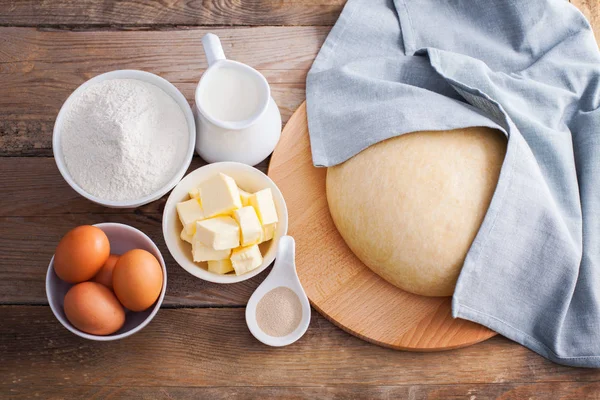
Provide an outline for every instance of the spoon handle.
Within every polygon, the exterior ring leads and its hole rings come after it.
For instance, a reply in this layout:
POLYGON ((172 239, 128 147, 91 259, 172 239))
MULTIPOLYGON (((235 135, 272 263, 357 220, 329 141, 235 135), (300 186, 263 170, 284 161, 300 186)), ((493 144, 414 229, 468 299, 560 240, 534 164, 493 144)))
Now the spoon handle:
POLYGON ((279 241, 274 269, 281 270, 285 269, 290 268, 295 272, 295 241, 292 236, 287 236, 287 235, 280 238, 279 241))

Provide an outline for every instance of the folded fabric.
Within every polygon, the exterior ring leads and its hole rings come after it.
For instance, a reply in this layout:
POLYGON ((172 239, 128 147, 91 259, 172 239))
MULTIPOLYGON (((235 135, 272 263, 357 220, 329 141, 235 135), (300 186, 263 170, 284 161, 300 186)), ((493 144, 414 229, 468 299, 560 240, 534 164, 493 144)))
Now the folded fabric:
POLYGON ((314 165, 331 166, 341 163, 374 143, 412 131, 443 130, 481 125, 502 130, 508 137, 507 152, 494 197, 478 234, 469 251, 453 296, 453 316, 480 323, 556 362, 575 366, 600 367, 600 54, 590 26, 581 13, 565 0, 494 1, 456 0, 448 3, 435 0, 349 0, 317 57, 307 79, 307 112, 314 165))

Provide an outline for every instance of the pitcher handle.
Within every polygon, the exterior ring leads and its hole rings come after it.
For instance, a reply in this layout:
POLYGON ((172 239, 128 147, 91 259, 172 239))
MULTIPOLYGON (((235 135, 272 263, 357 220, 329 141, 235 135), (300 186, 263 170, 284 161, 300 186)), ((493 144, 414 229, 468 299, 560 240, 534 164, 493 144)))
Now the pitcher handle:
POLYGON ((210 68, 215 62, 226 59, 220 40, 218 36, 212 33, 208 33, 202 38, 202 42, 207 61, 210 68))

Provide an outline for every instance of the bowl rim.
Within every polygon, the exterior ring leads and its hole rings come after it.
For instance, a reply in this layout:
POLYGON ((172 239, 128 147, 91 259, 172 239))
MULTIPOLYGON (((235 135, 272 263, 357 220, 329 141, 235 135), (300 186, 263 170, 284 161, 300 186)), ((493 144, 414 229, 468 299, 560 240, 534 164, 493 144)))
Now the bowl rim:
POLYGON ((53 265, 55 256, 53 255, 47 268, 45 287, 47 300, 54 316, 65 328, 76 335, 86 339, 97 341, 109 341, 118 340, 130 336, 139 331, 149 324, 161 307, 166 293, 167 281, 167 271, 163 256, 158 247, 150 237, 140 230, 131 226, 121 223, 107 222, 92 225, 101 229, 110 226, 122 228, 130 232, 141 236, 147 240, 158 254, 158 260, 161 266, 163 274, 163 282, 160 294, 153 309, 146 319, 134 328, 126 332, 119 334, 113 334, 104 336, 91 334, 82 331, 76 328, 70 323, 65 323, 66 318, 59 316, 57 309, 59 305, 55 303, 55 300, 51 300, 50 295, 50 288, 49 283, 51 275, 54 271, 53 265))
MULTIPOLYGON (((220 284, 230 284, 242 282, 252 278, 261 273, 271 265, 275 259, 276 253, 276 248, 274 248, 269 257, 264 257, 261 266, 249 272, 239 276, 235 275, 222 275, 210 272, 196 265, 193 270, 185 266, 188 259, 183 257, 179 250, 172 245, 172 236, 169 232, 168 221, 168 211, 169 207, 174 207, 177 202, 173 195, 177 188, 190 176, 200 170, 215 170, 215 172, 222 172, 223 167, 229 167, 236 168, 247 171, 260 177, 271 184, 274 190, 273 197, 277 197, 276 203, 281 204, 282 212, 279 216, 278 226, 281 223, 282 233, 276 236, 272 245, 277 245, 276 240, 283 236, 287 235, 288 227, 288 212, 284 197, 279 188, 270 177, 258 169, 243 163, 228 161, 209 164, 202 166, 187 174, 183 180, 179 182, 169 196, 166 203, 163 211, 162 224, 163 238, 168 250, 175 261, 179 266, 192 275, 197 278, 207 281, 220 284)), ((174 240, 180 240, 178 235, 174 240)))
POLYGON ((129 208, 138 207, 159 199, 175 187, 185 174, 191 163, 195 149, 196 135, 195 121, 191 106, 179 89, 166 79, 149 72, 138 70, 123 69, 107 72, 97 75, 86 81, 76 88, 63 103, 55 120, 52 139, 52 149, 55 162, 61 175, 71 188, 85 198, 97 204, 112 208, 129 208), (153 84, 173 98, 180 107, 185 116, 188 128, 188 146, 186 154, 179 169, 167 183, 156 191, 139 199, 123 201, 106 200, 90 194, 77 184, 71 176, 64 161, 60 140, 64 117, 75 96, 82 92, 89 86, 110 79, 136 79, 148 83, 153 84), (164 85, 172 89, 172 94, 166 91, 159 85, 164 85))

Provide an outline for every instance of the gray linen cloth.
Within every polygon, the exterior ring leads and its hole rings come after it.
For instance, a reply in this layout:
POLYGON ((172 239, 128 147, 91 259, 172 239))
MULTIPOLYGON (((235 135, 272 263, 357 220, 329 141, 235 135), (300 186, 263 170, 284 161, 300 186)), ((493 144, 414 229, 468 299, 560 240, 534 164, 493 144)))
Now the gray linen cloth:
POLYGON ((349 0, 317 57, 307 79, 307 109, 313 161, 316 166, 330 166, 341 163, 374 143, 412 131, 449 129, 473 126, 498 128, 508 136, 507 153, 493 200, 478 234, 468 254, 453 297, 453 316, 478 322, 556 362, 575 366, 600 367, 600 55, 591 28, 581 13, 565 0, 490 1, 472 0, 349 0))

